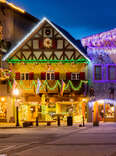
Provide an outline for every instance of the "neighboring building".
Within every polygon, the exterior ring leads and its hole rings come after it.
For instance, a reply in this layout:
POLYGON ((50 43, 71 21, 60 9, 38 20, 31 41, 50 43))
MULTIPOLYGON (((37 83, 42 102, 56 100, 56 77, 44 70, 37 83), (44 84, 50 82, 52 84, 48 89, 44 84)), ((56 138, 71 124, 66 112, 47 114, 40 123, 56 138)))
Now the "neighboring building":
POLYGON ((4 55, 18 43, 30 30, 33 26, 37 24, 39 20, 20 8, 5 0, 0 0, 0 121, 6 121, 6 115, 2 113, 1 109, 3 112, 7 112, 6 111, 2 105, 2 103, 5 103, 6 98, 3 98, 8 96, 8 88, 6 79, 4 73, 7 72, 7 64, 5 63, 2 64, 1 61, 3 55, 4 55), (4 71, 3 69, 4 67, 4 71))
MULTIPOLYGON (((73 115, 74 122, 78 122, 82 121, 82 116, 85 116, 85 112, 87 111, 86 104, 88 100, 87 95, 87 90, 88 86, 87 75, 89 59, 86 55, 86 52, 79 42, 78 42, 67 32, 62 28, 45 18, 34 27, 28 35, 24 37, 16 47, 3 57, 3 61, 5 61, 9 64, 9 68, 12 72, 9 80, 8 81, 9 87, 13 88, 17 87, 20 91, 20 94, 17 98, 18 103, 19 107, 19 117, 20 123, 27 121, 35 121, 39 115, 39 120, 45 121, 46 120, 52 120, 58 115, 62 115, 62 119, 64 122, 69 114, 73 115), (62 91, 64 87, 64 92, 62 91)), ((7 109, 7 121, 12 122, 15 117, 15 106, 14 101, 12 96, 11 98, 11 89, 9 89, 9 93, 7 107, 10 109, 7 109)))
POLYGON ((88 37, 82 39, 82 43, 83 45, 87 50, 87 54, 90 59, 91 59, 91 63, 89 65, 88 78, 90 86, 91 87, 93 88, 94 92, 92 96, 89 93, 90 98, 89 107, 89 116, 88 121, 92 121, 92 113, 93 113, 93 117, 95 114, 96 113, 91 112, 95 109, 93 108, 97 109, 99 120, 106 121, 115 121, 116 123, 116 29, 113 29, 113 30, 105 32, 88 37), (97 104, 98 106, 98 108, 94 108, 96 107, 97 104))
POLYGON ((7 52, 10 48, 14 47, 14 45, 16 45, 18 41, 22 39, 29 31, 39 20, 31 15, 27 13, 27 12, 20 8, 5 0, 0 0, 0 53, 3 54, 7 52))

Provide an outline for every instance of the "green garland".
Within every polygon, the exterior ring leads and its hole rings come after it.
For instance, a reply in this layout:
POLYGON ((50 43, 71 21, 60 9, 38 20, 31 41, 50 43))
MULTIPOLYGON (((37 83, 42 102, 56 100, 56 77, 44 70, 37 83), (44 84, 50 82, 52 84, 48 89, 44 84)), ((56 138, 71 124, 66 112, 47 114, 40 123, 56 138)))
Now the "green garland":
MULTIPOLYGON (((70 80, 69 80, 67 84, 65 86, 64 90, 66 90, 70 87, 73 89, 71 90, 78 91, 79 91, 82 86, 83 83, 87 84, 89 82, 87 81, 81 80, 79 85, 78 85, 76 88, 70 80)), ((58 87, 60 87, 61 90, 61 86, 62 86, 59 80, 58 79, 53 87, 50 87, 47 80, 45 80, 40 87, 40 90, 42 90, 46 85, 49 90, 54 90, 58 87)), ((35 80, 33 80, 29 88, 26 88, 24 85, 23 81, 21 80, 20 79, 19 84, 20 88, 24 88, 25 90, 29 90, 33 88, 33 85, 36 89, 37 87, 37 82, 36 84, 35 80)), ((9 85, 11 89, 12 87, 12 83, 9 79, 8 82, 9 85)))
POLYGON ((86 59, 82 58, 82 59, 73 60, 75 59, 67 60, 69 59, 61 60, 50 60, 46 59, 40 60, 25 60, 21 59, 23 60, 15 59, 9 59, 7 60, 9 64, 10 63, 22 63, 20 62, 29 63, 61 63, 59 62, 64 63, 73 63, 71 62, 78 63, 88 63, 90 62, 86 59))

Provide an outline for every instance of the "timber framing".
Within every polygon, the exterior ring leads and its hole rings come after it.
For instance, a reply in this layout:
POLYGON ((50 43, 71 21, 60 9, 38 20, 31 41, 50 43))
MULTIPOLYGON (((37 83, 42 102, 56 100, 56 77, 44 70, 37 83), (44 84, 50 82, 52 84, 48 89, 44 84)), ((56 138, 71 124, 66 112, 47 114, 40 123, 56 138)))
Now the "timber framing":
POLYGON ((18 43, 17 46, 12 49, 9 53, 4 56, 3 61, 18 59, 19 60, 45 60, 72 60, 85 59, 89 61, 90 61, 88 57, 79 49, 77 45, 76 45, 62 32, 51 22, 48 19, 44 18, 43 20, 39 22, 36 27, 34 27, 30 33, 26 36, 25 36, 23 40, 18 43), (39 45, 39 41, 44 41, 47 37, 45 34, 45 29, 51 29, 52 35, 48 38, 56 43, 56 47, 55 48, 53 47, 49 48, 43 47, 40 48, 37 44, 39 45), (62 46, 58 47, 59 42, 60 43, 62 43, 62 46))

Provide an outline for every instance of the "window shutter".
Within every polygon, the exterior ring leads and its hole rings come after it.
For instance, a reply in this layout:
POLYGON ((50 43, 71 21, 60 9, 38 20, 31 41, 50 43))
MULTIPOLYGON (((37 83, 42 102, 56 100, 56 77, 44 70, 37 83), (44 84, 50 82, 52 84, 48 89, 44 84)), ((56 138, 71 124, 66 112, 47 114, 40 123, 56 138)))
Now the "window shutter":
POLYGON ((39 47, 40 49, 43 48, 43 40, 39 40, 39 47))
POLYGON ((15 75, 15 80, 20 80, 20 72, 16 72, 15 75))
POLYGON ((46 72, 42 72, 41 75, 41 80, 46 80, 46 72))
POLYGON ((80 80, 85 80, 85 72, 80 72, 80 80))
POLYGON ((71 80, 71 72, 67 72, 66 75, 66 80, 71 80))
POLYGON ((52 43, 52 48, 55 49, 57 48, 57 40, 53 40, 52 43))
POLYGON ((30 73, 29 74, 29 80, 34 80, 34 73, 32 72, 30 73))
POLYGON ((59 80, 59 72, 55 72, 55 80, 59 80))
POLYGON ((26 78, 24 79, 29 80, 29 75, 30 74, 26 73, 26 78))

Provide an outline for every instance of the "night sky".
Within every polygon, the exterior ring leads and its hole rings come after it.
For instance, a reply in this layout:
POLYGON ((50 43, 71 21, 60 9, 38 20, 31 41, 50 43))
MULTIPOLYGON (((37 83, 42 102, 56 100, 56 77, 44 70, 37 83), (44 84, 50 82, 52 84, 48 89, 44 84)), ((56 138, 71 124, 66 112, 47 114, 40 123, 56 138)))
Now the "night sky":
POLYGON ((116 27, 116 0, 9 0, 9 2, 11 2, 18 6, 19 6, 34 16, 40 19, 43 17, 46 17, 67 30, 72 34, 75 38, 80 39, 87 36, 109 30, 116 27))

